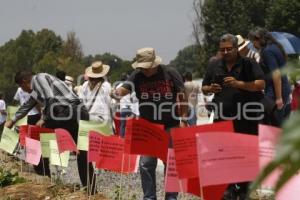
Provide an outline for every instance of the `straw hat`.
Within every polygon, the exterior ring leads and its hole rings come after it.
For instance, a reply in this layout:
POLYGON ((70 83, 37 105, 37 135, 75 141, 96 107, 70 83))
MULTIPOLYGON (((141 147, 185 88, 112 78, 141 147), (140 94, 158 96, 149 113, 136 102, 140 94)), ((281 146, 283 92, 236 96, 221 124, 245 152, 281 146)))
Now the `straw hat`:
POLYGON ((85 74, 87 76, 91 78, 97 78, 104 77, 109 71, 110 67, 109 65, 105 65, 100 61, 95 61, 97 62, 93 62, 91 66, 86 69, 85 74))
POLYGON ((248 45, 250 41, 249 40, 245 40, 241 35, 236 35, 236 36, 238 40, 238 51, 242 50, 242 49, 248 45))
POLYGON ((144 48, 137 50, 137 55, 136 53, 135 61, 132 65, 132 66, 134 69, 138 68, 142 68, 146 69, 153 68, 157 67, 162 61, 161 57, 155 55, 155 50, 152 48, 144 48))

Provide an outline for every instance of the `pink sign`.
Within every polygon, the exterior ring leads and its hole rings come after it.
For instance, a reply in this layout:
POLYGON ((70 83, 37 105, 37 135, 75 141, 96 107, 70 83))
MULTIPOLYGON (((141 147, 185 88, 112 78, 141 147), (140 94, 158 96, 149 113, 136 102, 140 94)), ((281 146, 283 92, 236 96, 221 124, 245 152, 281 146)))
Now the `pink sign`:
POLYGON ((68 131, 64 129, 55 129, 56 137, 59 153, 63 153, 65 151, 71 151, 78 152, 77 147, 72 137, 68 131))
POLYGON ((25 161, 29 163, 34 165, 38 165, 40 161, 41 155, 42 154, 40 141, 36 140, 26 137, 25 138, 25 143, 26 153, 26 157, 25 161))
POLYGON ((89 134, 89 142, 88 157, 88 161, 91 162, 97 162, 99 159, 100 148, 101 144, 101 140, 103 136, 99 133, 94 131, 90 131, 89 134))
POLYGON ((278 193, 276 196, 276 200, 299 200, 300 193, 299 189, 300 183, 300 175, 298 174, 292 177, 283 187, 278 193))
MULTIPOLYGON (((272 161, 275 155, 275 148, 281 132, 280 128, 264 125, 259 125, 259 162, 261 171, 270 161, 272 161)), ((265 187, 269 188, 275 186, 275 184, 277 180, 281 173, 279 169, 277 169, 263 181, 262 186, 265 187)))
POLYGON ((180 180, 177 173, 175 160, 174 153, 174 149, 170 149, 169 147, 168 152, 168 156, 166 173, 165 182, 165 192, 187 192, 187 181, 186 179, 182 179, 180 180))
MULTIPOLYGON (((264 125, 259 125, 259 145, 260 155, 259 153, 260 165, 261 169, 267 165, 270 161, 272 161, 275 156, 276 150, 275 148, 282 131, 280 128, 264 125)), ((298 174, 297 174, 291 178, 282 188, 276 195, 276 200, 298 200, 300 195, 299 189, 300 183, 300 175, 298 174)), ((273 173, 266 178, 262 184, 263 189, 264 188, 270 188, 274 187, 277 181, 279 176, 281 175, 281 171, 280 169, 276 169, 273 173)))
POLYGON ((197 145, 199 169, 199 175, 201 179, 200 181, 202 186, 216 185, 228 183, 233 183, 251 181, 255 179, 259 172, 258 145, 258 137, 253 135, 239 134, 220 134, 217 132, 208 132, 208 133, 197 134, 197 145))

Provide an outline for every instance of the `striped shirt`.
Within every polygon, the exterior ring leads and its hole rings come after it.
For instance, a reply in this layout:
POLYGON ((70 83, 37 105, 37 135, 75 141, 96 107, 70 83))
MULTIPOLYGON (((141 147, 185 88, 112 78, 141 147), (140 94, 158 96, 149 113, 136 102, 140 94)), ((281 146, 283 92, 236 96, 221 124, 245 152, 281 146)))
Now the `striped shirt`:
POLYGON ((258 64, 260 61, 260 57, 259 53, 256 52, 250 49, 249 48, 248 54, 245 56, 251 59, 254 59, 258 64))
MULTIPOLYGON (((42 106, 43 110, 43 120, 51 119, 52 117, 50 113, 52 104, 60 105, 56 108, 69 107, 67 106, 74 108, 80 104, 82 104, 80 100, 73 91, 69 89, 65 83, 59 79, 51 75, 44 73, 40 73, 32 77, 31 83, 32 91, 30 94, 30 98, 29 101, 21 106, 17 112, 13 121, 16 121, 22 118, 38 103, 42 106)), ((67 114, 68 117, 68 113, 64 113, 65 109, 58 109, 56 114, 62 117, 67 114)))

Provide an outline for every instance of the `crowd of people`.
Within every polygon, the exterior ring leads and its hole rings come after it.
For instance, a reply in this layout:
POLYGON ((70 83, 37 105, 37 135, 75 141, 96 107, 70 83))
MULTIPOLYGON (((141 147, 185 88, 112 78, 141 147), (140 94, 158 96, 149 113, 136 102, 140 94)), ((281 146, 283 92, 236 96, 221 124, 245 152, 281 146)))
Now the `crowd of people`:
MULTIPOLYGON (((74 79, 63 72, 58 72, 55 76, 44 73, 33 74, 29 71, 18 72, 15 76, 15 81, 19 87, 14 97, 15 102, 19 102, 20 107, 12 120, 6 120, 6 105, 0 92, 0 130, 2 134, 3 125, 11 129, 15 123, 26 115, 28 116, 28 124, 37 125, 49 128, 63 128, 69 131, 75 141, 77 143, 79 120, 90 120, 102 123, 113 123, 115 117, 116 109, 120 114, 121 125, 117 131, 121 137, 125 137, 126 118, 138 117, 163 125, 168 133, 172 127, 197 126, 198 107, 198 96, 202 91, 204 95, 214 95, 212 102, 207 102, 206 108, 214 117, 214 122, 229 120, 233 120, 235 132, 256 135, 258 124, 263 123, 275 126, 281 126, 283 121, 290 115, 292 107, 297 107, 298 100, 291 99, 292 90, 287 75, 281 72, 287 61, 287 56, 281 44, 276 41, 268 31, 262 28, 258 28, 249 32, 248 40, 239 35, 225 34, 220 37, 218 53, 209 60, 206 72, 203 79, 202 86, 193 81, 192 72, 187 72, 183 76, 171 67, 161 65, 162 59, 156 55, 154 48, 143 48, 138 50, 132 66, 134 70, 130 75, 125 73, 120 77, 120 81, 112 86, 108 81, 107 76, 111 67, 100 61, 93 62, 85 71, 86 80, 82 85, 74 87, 74 79), (250 40, 256 50, 249 48, 250 40)), ((139 163, 144 200, 156 200, 156 183, 155 172, 158 158, 142 155, 139 163)), ((77 158, 79 175, 83 186, 94 183, 92 179, 94 173, 92 164, 87 165, 87 151, 80 151, 77 158), (86 173, 88 166, 90 174, 88 178, 86 173)), ((230 185, 224 195, 223 199, 246 199, 248 183, 237 183, 230 185)), ((46 175, 50 176, 49 162, 48 158, 43 158, 45 167, 46 175)), ((172 200, 177 199, 177 193, 166 193, 165 199, 172 200)), ((42 166, 35 166, 36 173, 42 174, 42 166)), ((293 93, 299 96, 299 83, 293 93)), ((171 139, 168 147, 173 147, 171 139)), ((91 186, 93 194, 96 186, 91 186)))

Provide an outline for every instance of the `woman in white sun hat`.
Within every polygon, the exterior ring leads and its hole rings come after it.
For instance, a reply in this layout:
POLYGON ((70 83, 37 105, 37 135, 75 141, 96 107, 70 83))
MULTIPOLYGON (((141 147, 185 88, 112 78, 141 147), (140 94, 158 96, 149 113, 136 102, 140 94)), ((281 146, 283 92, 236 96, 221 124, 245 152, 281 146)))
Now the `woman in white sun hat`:
POLYGON ((84 104, 87 108, 89 112, 90 116, 90 120, 102 122, 109 121, 111 120, 110 110, 111 104, 110 92, 109 88, 104 85, 104 76, 106 76, 109 71, 110 67, 111 66, 103 64, 101 61, 95 61, 91 66, 87 68, 85 73, 88 78, 88 81, 84 82, 80 91, 79 96, 83 101, 84 104))

